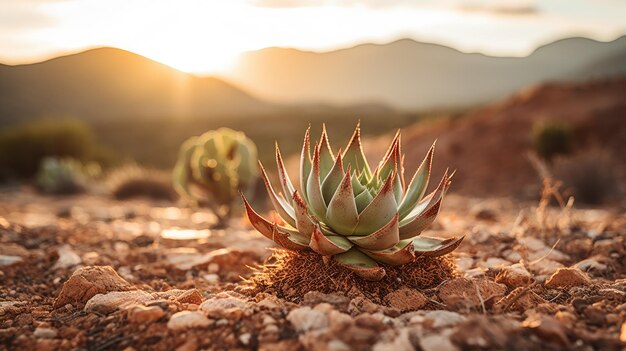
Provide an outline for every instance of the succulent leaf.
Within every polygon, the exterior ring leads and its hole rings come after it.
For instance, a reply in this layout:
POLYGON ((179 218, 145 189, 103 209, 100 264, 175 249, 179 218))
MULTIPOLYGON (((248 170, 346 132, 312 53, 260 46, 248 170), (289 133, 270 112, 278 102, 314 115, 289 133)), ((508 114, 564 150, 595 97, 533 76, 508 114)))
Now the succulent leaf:
POLYGON ((385 270, 376 263, 377 262, 355 248, 349 249, 349 251, 335 255, 334 258, 339 264, 352 271, 366 280, 377 281, 381 280, 386 274, 385 270))
POLYGON ((284 197, 291 203, 295 189, 287 172, 285 168, 281 153, 277 143, 275 147, 276 155, 276 161, 278 168, 278 174, 280 179, 284 197))
POLYGON ((321 189, 320 160, 320 152, 318 147, 316 147, 314 152, 313 163, 307 184, 307 192, 308 203, 316 217, 324 222, 327 209, 325 201, 324 201, 321 189))
POLYGON ((354 170, 361 170, 365 177, 371 176, 371 171, 368 163, 363 151, 361 143, 360 132, 360 122, 358 122, 354 132, 343 154, 344 166, 346 169, 348 165, 354 170))
POLYGON ((416 171, 405 193, 404 198, 400 204, 399 209, 400 217, 401 219, 405 218, 423 196, 428 185, 433 157, 434 153, 435 143, 433 143, 426 156, 419 167, 416 171))
POLYGON ((464 238, 464 236, 446 239, 435 238, 431 237, 421 236, 413 239, 413 244, 416 256, 424 255, 425 256, 439 256, 444 255, 453 251, 460 245, 464 238))
POLYGON ((344 237, 336 235, 325 235, 318 226, 316 227, 312 234, 309 245, 313 250, 321 255, 326 256, 330 256, 345 252, 349 250, 353 246, 351 242, 344 237))
POLYGON ((391 220, 391 221, 373 233, 366 236, 352 236, 348 237, 349 240, 359 247, 370 250, 380 250, 387 249, 397 244, 400 239, 399 234, 398 217, 397 213, 391 220))
POLYGON ((397 214, 397 207, 394 196, 393 189, 393 173, 387 179, 378 193, 369 204, 359 215, 359 220, 352 235, 357 235, 362 236, 367 235, 381 228, 391 220, 397 214))
POLYGON ((329 203, 335 193, 345 174, 343 168, 342 160, 340 154, 338 154, 333 167, 322 183, 322 194, 326 204, 330 204, 329 203))
POLYGON ((296 227, 295 212, 292 206, 288 203, 286 199, 281 196, 276 194, 263 166, 259 160, 259 165, 264 183, 272 204, 276 210, 283 220, 291 225, 291 226, 296 227))
POLYGON ((301 153, 300 162, 300 186, 303 196, 307 199, 307 189, 308 179, 311 172, 312 165, 310 153, 310 126, 305 133, 303 145, 301 153))
MULTIPOLYGON (((330 202, 326 213, 326 217, 328 226, 337 233, 344 235, 349 235, 353 233, 354 229, 358 222, 359 218, 351 184, 349 173, 346 173, 338 187, 330 202)), ((347 170, 351 170, 349 166, 347 170)))
POLYGON ((375 260, 392 266, 396 266, 406 264, 412 262, 416 258, 414 253, 415 249, 411 240, 403 240, 398 243, 390 248, 382 250, 375 251, 371 250, 361 249, 364 253, 375 260))
POLYGON ((304 200, 302 199, 297 190, 296 190, 293 195, 294 210, 295 214, 296 227, 299 232, 306 237, 310 237, 315 229, 316 225, 308 213, 307 206, 304 200))

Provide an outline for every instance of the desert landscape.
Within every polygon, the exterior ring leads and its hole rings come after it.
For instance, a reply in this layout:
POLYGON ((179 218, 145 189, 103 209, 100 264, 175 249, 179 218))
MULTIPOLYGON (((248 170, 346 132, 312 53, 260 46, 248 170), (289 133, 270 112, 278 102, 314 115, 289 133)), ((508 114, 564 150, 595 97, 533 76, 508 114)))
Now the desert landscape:
POLYGON ((626 30, 613 15, 626 8, 618 4, 591 7, 584 1, 568 6, 538 2, 452 2, 446 5, 271 1, 202 4, 185 1, 143 5, 130 1, 122 15, 83 0, 51 1, 0 5, 21 20, 0 25, 0 58, 0 73, 0 350, 311 350, 436 351, 487 350, 623 350, 626 346, 626 88, 626 30), (95 21, 91 29, 76 21, 77 12, 88 18, 101 14, 121 27, 120 33, 95 21), (227 42, 203 35, 216 23, 245 32, 222 30, 227 42), (543 41, 530 41, 530 26, 543 29, 543 41), (210 44, 186 46, 182 38, 207 40, 210 44), (351 28, 332 22, 349 12, 351 28), (328 27, 307 20, 324 13, 328 27), (222 59, 230 63, 229 69, 217 70, 222 59), (370 34, 372 18, 381 24, 370 34), (81 35, 85 43, 69 49, 81 35), (529 47, 517 54, 523 38, 529 47), (411 24, 421 17, 424 27, 411 24), (38 56, 35 46, 49 55, 38 56))

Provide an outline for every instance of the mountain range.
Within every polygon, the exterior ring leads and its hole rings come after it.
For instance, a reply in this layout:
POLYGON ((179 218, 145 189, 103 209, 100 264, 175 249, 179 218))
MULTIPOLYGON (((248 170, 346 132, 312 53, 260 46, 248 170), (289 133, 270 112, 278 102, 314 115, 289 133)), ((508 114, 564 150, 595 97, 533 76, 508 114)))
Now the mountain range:
POLYGON ((527 57, 519 58, 492 57, 473 53, 464 53, 444 46, 422 43, 406 39, 383 45, 367 44, 325 53, 304 52, 292 49, 270 48, 244 54, 237 69, 228 77, 205 77, 188 74, 130 52, 113 48, 98 48, 33 64, 13 65, 0 65, 0 121, 5 125, 26 119, 48 116, 70 116, 92 121, 133 118, 205 118, 234 116, 244 118, 277 112, 350 110, 359 115, 373 111, 379 114, 390 109, 418 111, 437 109, 459 109, 480 105, 509 95, 520 88, 550 80, 584 80, 594 77, 626 73, 626 36, 606 43, 580 38, 564 39, 542 47, 527 57))
POLYGON ((309 52, 283 48, 269 48, 243 54, 231 79, 259 97, 282 103, 301 103, 322 102, 346 105, 365 102, 377 102, 400 109, 423 110, 472 107, 488 103, 507 96, 524 87, 554 80, 579 81, 626 72, 626 35, 611 42, 600 42, 584 38, 572 38, 560 40, 538 48, 528 57, 494 57, 476 53, 464 53, 449 47, 406 39, 382 45, 366 44, 346 49, 322 53, 309 52))

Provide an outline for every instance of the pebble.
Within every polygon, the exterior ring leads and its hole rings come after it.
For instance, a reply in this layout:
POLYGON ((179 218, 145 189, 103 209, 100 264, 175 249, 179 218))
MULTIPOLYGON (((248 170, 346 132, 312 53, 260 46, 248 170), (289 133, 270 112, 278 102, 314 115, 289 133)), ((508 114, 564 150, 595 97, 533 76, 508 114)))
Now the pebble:
POLYGON ((205 315, 199 312, 187 311, 182 311, 176 313, 171 316, 167 324, 168 329, 175 330, 180 330, 199 327, 200 328, 210 326, 212 323, 205 315))
POLYGON ((246 310, 248 306, 247 302, 238 298, 227 296, 216 296, 203 301, 199 308, 209 317, 231 315, 236 314, 240 312, 242 313, 246 310))
POLYGON ((503 296, 507 290, 506 286, 484 278, 479 279, 459 278, 455 278, 444 283, 440 288, 438 294, 442 301, 449 307, 473 307, 480 306, 481 303, 491 298, 497 298, 503 296))
POLYGON ((325 313, 312 309, 307 306, 306 307, 302 307, 292 310, 287 316, 287 320, 292 323, 297 332, 305 332, 318 329, 324 328, 328 326, 329 322, 327 317, 325 313))
POLYGON ((165 315, 165 312, 159 306, 154 306, 146 307, 142 305, 135 305, 128 308, 128 318, 131 322, 139 324, 155 322, 165 315))
POLYGON ((97 294, 103 294, 114 291, 125 291, 132 290, 133 286, 117 274, 115 270, 110 266, 88 266, 80 268, 73 272, 72 276, 64 283, 62 289, 53 306, 55 309, 64 306, 68 303, 72 303, 77 302, 84 303, 97 294))
POLYGON ((451 341, 449 337, 453 332, 450 330, 445 330, 440 333, 427 335, 419 339, 419 345, 422 351, 457 351, 459 350, 451 341))
POLYGON ((33 334, 37 339, 54 339, 57 335, 58 333, 56 329, 48 328, 36 328, 33 334))
POLYGON ((113 312, 117 309, 121 309, 133 304, 140 303, 144 303, 154 299, 152 295, 146 292, 139 290, 132 290, 134 291, 112 292, 104 294, 98 294, 92 297, 86 304, 84 308, 85 311, 89 312, 93 311, 106 314, 113 312))
POLYGON ((568 288, 578 286, 588 285, 591 283, 590 279, 587 274, 580 270, 576 268, 560 268, 545 282, 545 286, 549 288, 555 289, 562 288, 568 288))
POLYGON ((57 249, 57 253, 59 257, 58 259, 52 267, 53 270, 60 269, 64 269, 72 267, 81 264, 82 260, 80 256, 74 251, 72 249, 70 245, 65 244, 57 249))
POLYGON ((523 265, 518 263, 509 266, 503 267, 500 273, 496 277, 495 281, 506 285, 511 288, 525 286, 531 283, 533 279, 531 275, 523 265))
POLYGON ((454 326, 466 320, 466 317, 455 312, 442 310, 438 310, 434 311, 430 311, 424 314, 423 319, 423 323, 425 327, 436 329, 454 326))
POLYGON ((424 306, 429 300, 425 295, 418 291, 414 289, 406 288, 402 288, 388 294, 384 298, 385 302, 391 307, 399 309, 402 312, 417 310, 424 306))
POLYGON ((4 255, 0 255, 0 266, 9 266, 23 261, 22 257, 18 256, 4 255))
POLYGON ((180 295, 177 297, 177 301, 181 302, 182 303, 186 303, 199 305, 202 303, 202 299, 203 297, 201 293, 198 289, 191 289, 184 292, 180 295))

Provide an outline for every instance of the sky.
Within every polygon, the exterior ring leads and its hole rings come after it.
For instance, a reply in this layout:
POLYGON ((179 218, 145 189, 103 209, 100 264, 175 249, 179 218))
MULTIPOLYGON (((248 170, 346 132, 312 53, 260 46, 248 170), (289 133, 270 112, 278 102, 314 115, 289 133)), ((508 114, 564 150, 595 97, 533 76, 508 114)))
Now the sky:
POLYGON ((602 41, 610 41, 626 33, 626 1, 621 0, 300 0, 29 0, 0 0, 0 63, 15 64, 35 62, 63 54, 101 46, 114 46, 137 53, 187 72, 201 74, 226 74, 235 67, 237 57, 243 52, 276 46, 315 51, 328 51, 368 42, 384 43, 403 38, 445 45, 467 52, 477 52, 497 56, 525 56, 541 45, 566 37, 583 36, 602 41))

